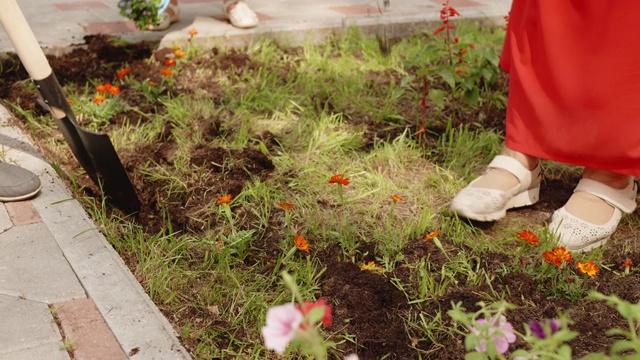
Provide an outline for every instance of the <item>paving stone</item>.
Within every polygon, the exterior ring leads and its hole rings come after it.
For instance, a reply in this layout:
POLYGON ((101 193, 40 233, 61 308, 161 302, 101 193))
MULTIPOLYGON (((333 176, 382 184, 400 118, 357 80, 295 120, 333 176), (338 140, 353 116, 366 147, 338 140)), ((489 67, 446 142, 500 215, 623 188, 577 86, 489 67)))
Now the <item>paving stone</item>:
POLYGON ((49 343, 6 353, 0 353, 0 360, 38 360, 42 359, 51 360, 70 360, 68 353, 63 348, 63 344, 60 340, 55 342, 49 343))
POLYGON ((18 202, 10 202, 5 204, 6 209, 14 225, 20 225, 36 223, 42 221, 37 211, 34 207, 31 201, 20 201, 18 202))
POLYGON ((107 360, 126 360, 127 357, 96 307, 94 302, 90 299, 77 299, 53 305, 63 330, 66 340, 74 344, 75 348, 74 353, 74 360, 98 360, 102 359, 107 360))
POLYGON ((13 226, 13 224, 7 211, 6 207, 2 204, 0 202, 0 234, 9 229, 13 226))
POLYGON ((53 236, 42 222, 28 225, 15 226, 0 235, 0 294, 14 295, 21 296, 27 299, 40 301, 46 303, 51 303, 86 297, 84 290, 72 269, 57 244, 53 236))
POLYGON ((0 353, 5 354, 27 349, 46 344, 58 342, 58 346, 62 345, 62 337, 47 304, 35 301, 27 300, 12 296, 0 295, 0 317, 2 325, 0 328, 0 345, 1 343, 0 353))

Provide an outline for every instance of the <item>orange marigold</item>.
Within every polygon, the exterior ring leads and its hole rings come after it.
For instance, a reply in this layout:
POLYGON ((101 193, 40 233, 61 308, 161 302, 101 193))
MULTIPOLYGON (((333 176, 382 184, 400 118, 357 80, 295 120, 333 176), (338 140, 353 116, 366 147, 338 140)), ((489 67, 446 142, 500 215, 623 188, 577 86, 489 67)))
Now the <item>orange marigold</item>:
POLYGON ((363 271, 374 271, 381 272, 384 270, 382 266, 378 264, 377 264, 373 261, 368 261, 370 262, 361 265, 360 270, 363 271))
POLYGON ((124 68, 120 70, 119 70, 117 74, 117 79, 120 80, 126 76, 126 75, 130 73, 131 69, 129 68, 124 68))
POLYGON ((172 67, 176 65, 176 60, 174 59, 167 59, 166 61, 165 59, 164 65, 168 67, 172 67))
POLYGON ((180 50, 175 50, 177 51, 174 51, 175 56, 178 58, 184 58, 186 56, 185 52, 180 50))
POLYGON ((428 241, 433 239, 441 233, 440 229, 437 229, 433 231, 425 236, 424 240, 427 241, 428 241))
POLYGON ((112 95, 115 95, 120 94, 121 91, 119 87, 108 84, 106 85, 110 85, 107 88, 107 92, 112 95))
POLYGON ((172 70, 169 68, 165 67, 160 70, 160 73, 165 77, 171 77, 173 74, 172 70))
POLYGON ((623 269, 628 268, 632 268, 634 266, 634 262, 630 259, 627 258, 621 265, 622 270, 623 269))
POLYGON ((302 251, 309 252, 310 245, 306 239, 300 235, 296 233, 294 236, 294 241, 295 245, 298 249, 302 251))
POLYGON ((193 28, 189 30, 188 34, 192 37, 198 34, 198 31, 194 28, 193 28))
POLYGON ((96 91, 99 93, 103 93, 107 91, 107 89, 105 85, 103 84, 99 85, 96 86, 96 91))
POLYGON ((222 205, 228 205, 232 200, 232 195, 230 194, 225 194, 227 195, 222 195, 218 197, 217 204, 222 205))
POLYGON ((106 101, 106 97, 102 95, 96 95, 93 100, 94 103, 96 104, 100 104, 106 101))
POLYGON ((576 264, 580 272, 588 274, 590 277, 594 277, 599 271, 599 267, 596 266, 594 261, 584 262, 578 261, 576 264))
POLYGON ((290 202, 282 202, 278 204, 278 206, 286 211, 287 211, 291 210, 294 204, 290 202))
POLYGON ((344 174, 337 174, 330 177, 329 184, 333 184, 336 183, 345 186, 349 185, 349 178, 344 177, 344 174))
POLYGON ((392 195, 391 198, 394 202, 398 202, 403 201, 403 198, 398 195, 392 195))
POLYGON ((565 261, 568 263, 572 261, 572 255, 566 248, 562 247, 555 247, 554 246, 553 251, 560 259, 565 261))
POLYGON ((560 267, 562 263, 562 260, 558 255, 551 251, 547 251, 542 254, 542 255, 547 263, 553 264, 557 266, 558 267, 560 267))
POLYGON ((517 237, 522 240, 529 244, 536 246, 540 244, 538 238, 532 231, 528 230, 522 230, 521 232, 517 234, 517 237))

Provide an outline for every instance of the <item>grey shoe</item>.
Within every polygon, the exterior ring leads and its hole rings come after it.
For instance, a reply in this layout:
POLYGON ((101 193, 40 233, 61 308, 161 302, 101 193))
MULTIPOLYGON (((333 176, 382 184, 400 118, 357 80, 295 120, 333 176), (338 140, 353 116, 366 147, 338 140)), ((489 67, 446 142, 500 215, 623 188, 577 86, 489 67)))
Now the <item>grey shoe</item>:
POLYGON ((4 162, 0 162, 0 201, 5 202, 25 200, 34 196, 40 191, 41 187, 40 179, 32 172, 15 165, 4 162))

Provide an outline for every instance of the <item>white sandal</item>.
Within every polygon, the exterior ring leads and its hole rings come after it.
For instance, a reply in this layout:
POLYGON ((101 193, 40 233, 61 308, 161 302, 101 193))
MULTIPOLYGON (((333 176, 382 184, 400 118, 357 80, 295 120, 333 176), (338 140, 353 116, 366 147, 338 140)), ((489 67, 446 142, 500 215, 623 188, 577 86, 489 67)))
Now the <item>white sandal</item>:
POLYGON ((497 168, 505 170, 512 174, 519 180, 519 184, 512 188, 506 191, 492 189, 471 187, 479 178, 475 179, 457 194, 452 201, 450 206, 450 210, 459 216, 478 221, 494 221, 502 218, 506 215, 506 211, 509 209, 531 205, 538 201, 539 197, 541 172, 540 168, 540 164, 532 171, 529 170, 517 160, 509 156, 503 155, 498 155, 493 159, 487 168, 497 168))
POLYGON ((162 31, 167 29, 172 24, 179 21, 180 9, 177 5, 170 3, 167 8, 160 16, 160 20, 156 23, 147 25, 146 30, 151 31, 162 31), (169 14, 169 8, 173 14, 169 14))
POLYGON ((245 29, 248 28, 252 28, 257 26, 259 21, 257 14, 243 1, 239 1, 235 2, 231 1, 229 2, 225 2, 223 6, 224 10, 224 13, 226 17, 234 27, 245 29), (233 5, 236 5, 231 8, 229 8, 233 5))
POLYGON ((636 196, 637 190, 635 182, 632 177, 629 184, 625 189, 618 189, 612 188, 602 183, 590 179, 582 178, 573 192, 582 191, 590 193, 600 198, 615 208, 612 216, 607 223, 600 225, 594 224, 573 215, 566 210, 564 206, 554 212, 549 228, 557 237, 560 246, 564 246, 567 250, 575 252, 585 252, 590 251, 606 243, 607 241, 615 231, 622 217, 622 212, 629 214, 635 210, 636 206, 636 196))

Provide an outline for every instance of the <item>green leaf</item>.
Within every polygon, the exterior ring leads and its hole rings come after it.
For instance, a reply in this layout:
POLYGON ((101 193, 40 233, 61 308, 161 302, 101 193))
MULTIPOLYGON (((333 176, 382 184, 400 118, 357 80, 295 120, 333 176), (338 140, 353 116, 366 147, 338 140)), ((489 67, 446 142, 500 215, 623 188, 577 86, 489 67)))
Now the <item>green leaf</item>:
POLYGON ((430 89, 428 93, 428 95, 431 101, 437 105, 438 107, 442 108, 444 107, 445 93, 444 91, 436 89, 430 89))
POLYGON ((465 356, 465 360, 484 360, 487 358, 485 354, 476 352, 472 352, 474 353, 469 353, 465 356))
POLYGON ((478 104, 479 98, 479 89, 476 87, 473 88, 464 92, 463 96, 463 100, 468 104, 470 104, 474 105, 478 104))
POLYGON ((442 77, 443 81, 447 83, 452 89, 454 89, 456 84, 454 74, 450 69, 444 68, 439 71, 438 74, 442 77))

